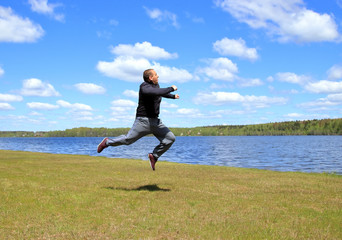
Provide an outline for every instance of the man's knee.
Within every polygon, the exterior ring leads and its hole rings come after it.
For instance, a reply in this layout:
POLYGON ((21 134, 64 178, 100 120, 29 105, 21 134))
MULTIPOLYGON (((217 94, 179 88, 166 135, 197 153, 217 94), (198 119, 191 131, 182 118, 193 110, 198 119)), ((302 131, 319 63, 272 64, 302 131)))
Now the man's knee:
POLYGON ((171 132, 168 132, 164 140, 164 142, 168 145, 172 145, 175 141, 176 139, 174 134, 170 131, 171 132))
POLYGON ((125 141, 125 145, 130 145, 135 142, 135 139, 130 138, 126 138, 125 141))

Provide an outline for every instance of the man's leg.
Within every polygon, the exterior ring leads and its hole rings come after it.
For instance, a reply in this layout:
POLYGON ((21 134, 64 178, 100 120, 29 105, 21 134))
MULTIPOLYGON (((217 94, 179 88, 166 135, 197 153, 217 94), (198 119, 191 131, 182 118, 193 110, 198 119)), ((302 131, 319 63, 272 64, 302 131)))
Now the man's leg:
POLYGON ((150 129, 149 122, 147 118, 137 117, 132 127, 126 135, 122 135, 112 139, 108 139, 107 141, 107 145, 110 146, 129 145, 133 143, 142 137, 150 133, 150 129))
POLYGON ((153 156, 157 159, 171 147, 175 140, 175 137, 173 133, 158 119, 157 124, 152 126, 152 133, 153 133, 155 137, 157 137, 160 142, 160 144, 156 146, 153 152, 153 156))
POLYGON ((110 138, 104 139, 106 147, 110 146, 129 145, 133 143, 142 137, 150 133, 150 128, 149 123, 147 118, 145 118, 137 117, 132 127, 126 135, 122 135, 115 138, 110 138))

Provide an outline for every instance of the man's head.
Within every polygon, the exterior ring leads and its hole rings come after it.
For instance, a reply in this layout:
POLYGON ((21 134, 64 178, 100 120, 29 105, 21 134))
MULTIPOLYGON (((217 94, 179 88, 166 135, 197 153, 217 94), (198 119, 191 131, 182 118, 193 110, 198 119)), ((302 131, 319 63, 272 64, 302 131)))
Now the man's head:
POLYGON ((143 74, 143 78, 145 82, 150 82, 154 84, 158 84, 158 80, 159 76, 157 74, 154 69, 149 69, 145 70, 143 74))

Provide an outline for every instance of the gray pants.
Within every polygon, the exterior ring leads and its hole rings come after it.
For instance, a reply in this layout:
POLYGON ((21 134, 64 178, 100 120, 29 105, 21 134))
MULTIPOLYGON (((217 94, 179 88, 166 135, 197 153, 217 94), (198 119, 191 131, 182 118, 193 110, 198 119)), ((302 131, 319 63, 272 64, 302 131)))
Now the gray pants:
POLYGON ((137 117, 132 127, 126 135, 122 135, 112 139, 107 139, 107 145, 112 146, 129 145, 135 142, 142 137, 149 134, 153 134, 161 143, 155 147, 153 151, 153 154, 157 159, 171 147, 175 140, 174 134, 163 124, 161 120, 157 118, 137 117))

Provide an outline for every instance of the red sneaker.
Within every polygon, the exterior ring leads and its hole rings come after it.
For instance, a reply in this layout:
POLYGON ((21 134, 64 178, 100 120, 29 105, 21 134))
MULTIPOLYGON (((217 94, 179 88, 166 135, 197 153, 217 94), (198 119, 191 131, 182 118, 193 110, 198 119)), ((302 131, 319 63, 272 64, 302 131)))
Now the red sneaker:
POLYGON ((105 138, 104 138, 98 146, 97 148, 97 152, 100 153, 101 153, 103 149, 107 148, 108 146, 106 143, 108 139, 107 137, 105 138))
POLYGON ((155 165, 158 159, 155 158, 151 152, 150 154, 149 152, 148 157, 150 161, 150 164, 153 171, 155 171, 155 165))

